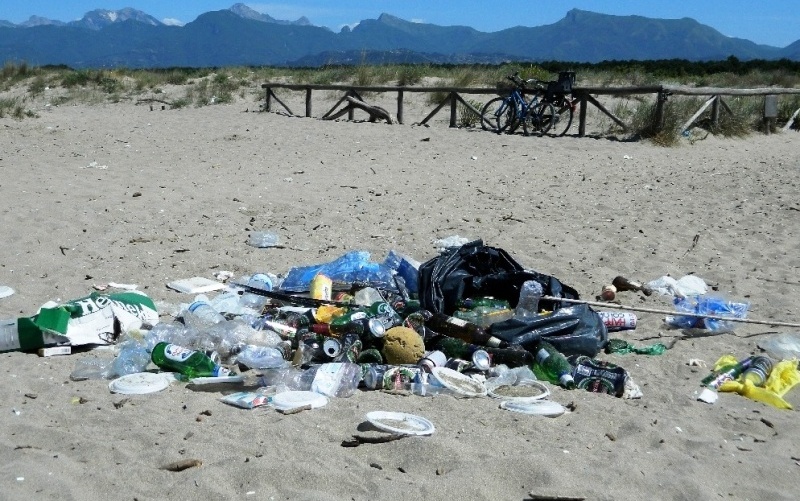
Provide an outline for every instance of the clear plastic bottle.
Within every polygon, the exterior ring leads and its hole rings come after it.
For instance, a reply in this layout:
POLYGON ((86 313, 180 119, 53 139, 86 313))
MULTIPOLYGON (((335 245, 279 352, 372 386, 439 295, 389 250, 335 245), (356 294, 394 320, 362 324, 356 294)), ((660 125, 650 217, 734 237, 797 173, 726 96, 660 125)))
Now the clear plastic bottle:
POLYGON ((264 346, 247 345, 237 354, 237 361, 253 369, 270 369, 279 368, 287 365, 283 352, 276 348, 264 346))
POLYGON ((151 357, 145 346, 132 339, 123 342, 119 346, 119 352, 111 366, 111 372, 117 376, 122 376, 145 371, 151 360, 151 357))
POLYGON ((190 304, 186 311, 189 314, 183 319, 190 325, 198 327, 204 327, 216 324, 226 320, 224 316, 215 309, 206 301, 201 299, 202 300, 197 300, 190 304))
POLYGON ((519 300, 515 310, 515 318, 522 319, 534 317, 538 315, 539 309, 539 301, 544 292, 541 284, 534 280, 528 280, 523 283, 521 287, 519 300))

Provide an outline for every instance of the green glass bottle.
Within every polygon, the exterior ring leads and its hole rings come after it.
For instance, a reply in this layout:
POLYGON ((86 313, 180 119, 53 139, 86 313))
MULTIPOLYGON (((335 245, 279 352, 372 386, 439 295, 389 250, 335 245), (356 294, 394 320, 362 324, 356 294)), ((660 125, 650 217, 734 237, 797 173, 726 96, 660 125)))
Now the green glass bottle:
POLYGON ((572 374, 572 367, 566 357, 562 354, 549 343, 545 341, 540 341, 535 349, 534 356, 535 360, 532 369, 537 378, 543 379, 566 388, 571 389, 575 387, 575 383, 572 374))
POLYGON ((164 342, 160 342, 153 349, 151 356, 152 361, 159 367, 166 370, 176 371, 190 379, 200 377, 209 377, 228 376, 231 372, 227 369, 214 363, 208 356, 201 352, 193 350, 180 346, 164 342))
POLYGON ((488 296, 483 297, 464 298, 457 301, 456 306, 459 308, 471 309, 479 307, 494 309, 507 309, 510 307, 508 301, 488 296))

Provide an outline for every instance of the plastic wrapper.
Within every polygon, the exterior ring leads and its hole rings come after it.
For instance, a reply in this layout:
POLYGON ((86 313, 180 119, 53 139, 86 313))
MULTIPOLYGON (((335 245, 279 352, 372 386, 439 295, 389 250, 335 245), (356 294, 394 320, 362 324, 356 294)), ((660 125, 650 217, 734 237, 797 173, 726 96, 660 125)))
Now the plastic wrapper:
POLYGON ((684 298, 676 297, 673 301, 678 315, 666 317, 665 321, 671 326, 684 329, 699 328, 717 332, 732 331, 735 322, 718 319, 681 315, 680 313, 690 313, 698 315, 706 315, 742 319, 746 318, 749 307, 748 303, 733 302, 717 296, 692 296, 684 298))

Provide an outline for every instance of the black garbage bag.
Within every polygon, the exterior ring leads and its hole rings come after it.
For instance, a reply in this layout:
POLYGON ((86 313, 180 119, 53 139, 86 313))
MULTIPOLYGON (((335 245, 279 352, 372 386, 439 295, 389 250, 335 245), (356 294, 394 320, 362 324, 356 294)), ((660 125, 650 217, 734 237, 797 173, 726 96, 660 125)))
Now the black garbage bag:
MULTIPOLYGON (((421 307, 432 312, 451 315, 457 308, 458 301, 464 297, 491 296, 508 301, 512 308, 518 303, 521 286, 525 281, 534 280, 542 285, 544 295, 568 299, 579 299, 578 292, 552 276, 525 269, 503 249, 485 246, 480 239, 458 247, 451 248, 421 265, 419 269, 419 291, 421 307)), ((578 354, 594 357, 604 346, 607 340, 607 330, 599 316, 588 305, 567 303, 555 300, 541 300, 540 308, 554 313, 523 320, 513 318, 492 324, 489 329, 492 335, 502 340, 531 349, 541 339, 545 339, 565 355, 578 354)))

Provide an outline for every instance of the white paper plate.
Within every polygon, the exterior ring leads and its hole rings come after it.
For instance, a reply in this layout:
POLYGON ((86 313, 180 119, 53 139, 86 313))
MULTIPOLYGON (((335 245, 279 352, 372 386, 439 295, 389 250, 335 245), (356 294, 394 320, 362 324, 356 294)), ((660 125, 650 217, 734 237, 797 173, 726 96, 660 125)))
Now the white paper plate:
POLYGON ((484 396, 488 393, 485 385, 481 382, 457 371, 446 367, 433 367, 431 374, 436 383, 462 396, 473 397, 484 396))
POLYGON ((192 278, 176 280, 167 284, 167 287, 183 293, 188 293, 197 294, 206 292, 210 292, 222 289, 226 287, 223 283, 214 281, 203 277, 192 277, 192 278))
POLYGON ((0 285, 0 298, 4 298, 12 295, 15 293, 14 289, 8 286, 2 285, 0 285))
POLYGON ((434 424, 422 417, 410 414, 398 412, 373 411, 366 414, 367 420, 375 427, 394 434, 407 435, 431 435, 435 430, 434 424))
POLYGON ((242 383, 244 380, 243 376, 239 375, 229 376, 205 377, 200 377, 194 378, 189 380, 189 383, 197 385, 213 384, 228 383, 242 383))
POLYGON ((287 410, 308 405, 312 408, 318 408, 324 406, 328 403, 328 398, 321 394, 310 391, 287 391, 273 395, 271 405, 277 409, 283 410, 287 410))
POLYGON ((157 373, 143 372, 141 373, 136 373, 123 376, 114 380, 109 383, 109 389, 112 393, 125 394, 145 394, 152 393, 164 390, 169 386, 171 378, 163 373, 157 373))
POLYGON ((501 402, 500 407, 510 411, 533 415, 539 415, 549 417, 556 417, 565 413, 566 409, 560 404, 556 402, 548 400, 538 400, 528 402, 506 401, 501 402))
POLYGON ((502 385, 493 389, 488 391, 488 395, 493 398, 511 402, 529 402, 546 399, 550 394, 550 391, 546 385, 538 381, 525 381, 516 385, 502 385))

